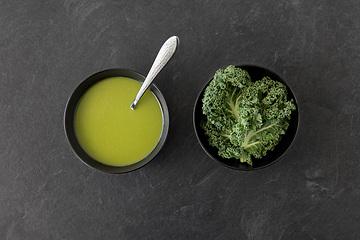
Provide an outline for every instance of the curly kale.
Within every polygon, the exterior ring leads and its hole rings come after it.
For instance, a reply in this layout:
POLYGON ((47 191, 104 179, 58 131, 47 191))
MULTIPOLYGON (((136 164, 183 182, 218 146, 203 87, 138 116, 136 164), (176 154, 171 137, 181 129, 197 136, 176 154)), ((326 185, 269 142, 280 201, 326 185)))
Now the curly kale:
POLYGON ((204 94, 202 107, 203 113, 207 117, 207 121, 202 121, 201 126, 209 140, 209 144, 217 148, 219 156, 226 158, 236 158, 252 166, 252 157, 261 158, 266 155, 267 151, 273 150, 280 141, 282 135, 284 135, 289 125, 291 112, 296 109, 293 99, 287 101, 287 90, 285 85, 266 77, 253 83, 247 71, 231 65, 224 70, 220 68, 215 74, 213 79, 205 90, 204 94))

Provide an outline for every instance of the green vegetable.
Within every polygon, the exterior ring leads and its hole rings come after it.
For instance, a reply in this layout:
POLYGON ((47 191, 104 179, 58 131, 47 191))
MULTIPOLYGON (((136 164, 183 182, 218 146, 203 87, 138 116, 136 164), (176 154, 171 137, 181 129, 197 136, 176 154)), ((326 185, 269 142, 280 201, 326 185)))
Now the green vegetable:
POLYGON ((217 148, 219 156, 226 158, 236 158, 252 166, 252 157, 257 158, 261 158, 266 155, 267 151, 273 150, 280 141, 282 136, 286 131, 289 125, 291 112, 296 109, 293 99, 287 101, 287 90, 285 85, 268 77, 253 82, 247 71, 231 65, 224 70, 220 68, 204 92, 202 111, 206 116, 207 120, 201 122, 201 126, 209 140, 209 144, 217 148))

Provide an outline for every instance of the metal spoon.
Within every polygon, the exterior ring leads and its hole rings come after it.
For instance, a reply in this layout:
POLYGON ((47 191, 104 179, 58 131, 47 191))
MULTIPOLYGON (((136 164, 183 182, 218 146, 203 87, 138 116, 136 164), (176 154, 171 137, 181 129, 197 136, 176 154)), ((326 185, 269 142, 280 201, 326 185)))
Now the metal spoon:
POLYGON ((131 104, 130 108, 133 110, 141 98, 152 82, 157 75, 170 59, 174 53, 179 43, 179 38, 176 36, 172 36, 163 44, 156 57, 152 66, 141 87, 135 98, 134 102, 131 104))

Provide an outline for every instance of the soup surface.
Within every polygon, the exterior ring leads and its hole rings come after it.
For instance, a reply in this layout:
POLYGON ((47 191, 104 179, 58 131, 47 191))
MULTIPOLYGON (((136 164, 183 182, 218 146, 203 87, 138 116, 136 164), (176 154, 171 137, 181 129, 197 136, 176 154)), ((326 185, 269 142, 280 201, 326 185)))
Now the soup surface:
POLYGON ((115 166, 127 166, 135 163, 141 160, 151 153, 156 146, 162 133, 163 125, 163 115, 158 101, 152 92, 148 89, 133 111, 129 108, 141 86, 141 83, 130 78, 122 77, 111 77, 103 80, 95 84, 87 90, 80 100, 75 113, 75 130, 77 138, 84 151, 94 159, 106 165, 115 166))

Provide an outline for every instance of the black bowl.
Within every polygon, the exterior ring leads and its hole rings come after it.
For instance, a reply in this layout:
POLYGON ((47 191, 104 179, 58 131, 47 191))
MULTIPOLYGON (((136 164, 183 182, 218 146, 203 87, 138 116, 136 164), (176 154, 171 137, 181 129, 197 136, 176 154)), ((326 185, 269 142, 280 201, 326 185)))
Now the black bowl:
POLYGON ((281 158, 292 144, 297 132, 299 124, 299 108, 294 94, 290 88, 280 76, 269 70, 261 67, 248 65, 237 66, 238 67, 247 70, 253 81, 259 80, 268 75, 273 80, 281 82, 287 87, 288 93, 288 99, 294 99, 296 110, 292 112, 291 117, 290 124, 285 135, 283 135, 281 140, 273 151, 268 151, 266 155, 262 158, 253 160, 253 165, 251 166, 246 163, 241 163, 238 159, 232 158, 229 159, 220 157, 218 154, 218 149, 209 145, 208 138, 204 133, 200 126, 201 120, 206 120, 206 116, 202 112, 202 99, 206 88, 212 79, 204 86, 196 100, 193 112, 193 122, 194 128, 198 141, 205 152, 213 159, 225 166, 239 170, 254 170, 269 166, 281 158))
POLYGON ((143 166, 152 160, 161 149, 167 137, 169 126, 169 112, 164 97, 155 85, 151 84, 149 88, 153 92, 157 99, 161 108, 163 116, 163 130, 159 141, 153 151, 146 157, 140 161, 132 165, 120 167, 117 167, 105 165, 95 160, 84 151, 78 141, 75 133, 74 122, 74 118, 77 106, 81 98, 88 89, 96 83, 104 79, 112 77, 118 77, 118 76, 131 78, 141 82, 145 80, 144 76, 132 70, 124 69, 109 69, 96 73, 85 80, 74 90, 67 103, 64 116, 64 128, 68 141, 77 157, 89 166, 102 171, 110 173, 123 173, 135 170, 143 166))

